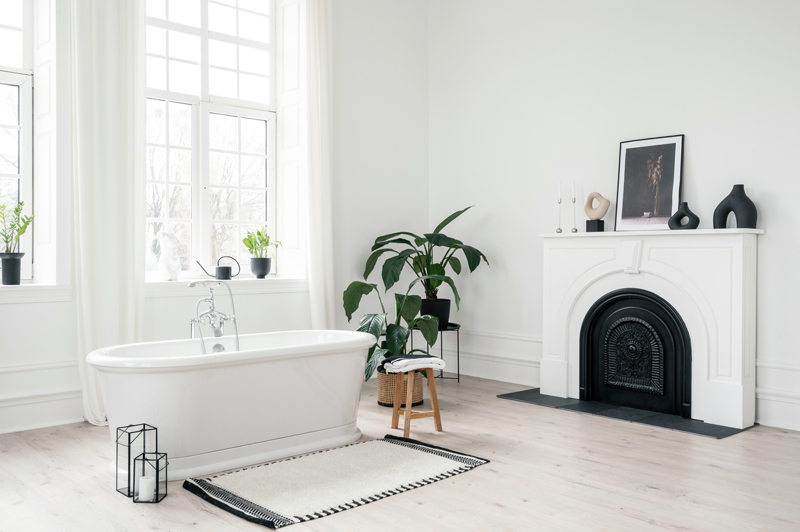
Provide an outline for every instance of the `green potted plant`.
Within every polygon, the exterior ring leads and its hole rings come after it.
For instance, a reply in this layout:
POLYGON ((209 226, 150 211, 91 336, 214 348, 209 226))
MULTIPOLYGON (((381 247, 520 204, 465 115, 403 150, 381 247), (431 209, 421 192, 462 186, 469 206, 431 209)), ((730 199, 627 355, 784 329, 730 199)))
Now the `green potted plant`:
MULTIPOLYGON (((472 207, 467 207, 448 216, 432 232, 419 236, 410 232, 396 232, 376 238, 370 255, 367 260, 363 277, 366 281, 382 255, 386 253, 395 254, 384 260, 381 273, 384 286, 387 291, 398 281, 403 270, 407 265, 413 270, 424 289, 425 296, 420 309, 421 314, 435 316, 439 319, 439 329, 446 329, 449 323, 450 300, 438 297, 438 290, 442 283, 442 277, 447 275, 448 268, 458 275, 463 271, 461 261, 454 255, 460 251, 466 260, 470 272, 474 271, 480 264, 482 260, 489 264, 485 255, 477 249, 440 232, 450 223, 472 207), (435 256, 436 247, 445 251, 438 260, 435 256)), ((454 292, 455 286, 451 285, 454 292)))
POLYGON ((35 216, 22 216, 24 202, 19 202, 12 211, 7 205, 0 205, 0 265, 2 269, 2 285, 19 285, 21 274, 21 259, 25 254, 19 251, 19 239, 26 231, 35 216))
POLYGON ((243 241, 251 255, 250 264, 251 272, 255 275, 257 279, 265 279, 271 269, 271 264, 272 258, 267 256, 268 251, 274 258, 274 252, 269 250, 270 246, 276 248, 282 244, 278 241, 271 242, 265 226, 263 228, 254 232, 248 232, 243 241))
MULTIPOLYGON (((442 275, 419 276, 410 283, 405 294, 395 294, 395 322, 388 322, 388 316, 377 285, 360 281, 353 281, 343 293, 343 306, 349 322, 360 304, 362 297, 374 291, 377 295, 382 312, 366 314, 361 318, 358 331, 369 333, 376 337, 376 344, 369 350, 365 373, 365 381, 370 379, 381 361, 386 356, 418 352, 426 353, 418 348, 412 351, 406 350, 412 327, 417 326, 429 345, 435 345, 438 334, 438 320, 435 316, 423 315, 416 317, 419 312, 422 301, 421 296, 408 294, 416 283, 434 279, 448 284, 453 290, 457 307, 461 301, 450 277, 442 275), (405 322, 405 326, 401 324, 401 320, 405 322)), ((382 368, 378 368, 378 403, 384 406, 393 406, 395 379, 386 376, 382 368)), ((421 379, 417 379, 419 383, 419 403, 422 395, 421 379)), ((415 389, 414 396, 418 396, 415 389)))

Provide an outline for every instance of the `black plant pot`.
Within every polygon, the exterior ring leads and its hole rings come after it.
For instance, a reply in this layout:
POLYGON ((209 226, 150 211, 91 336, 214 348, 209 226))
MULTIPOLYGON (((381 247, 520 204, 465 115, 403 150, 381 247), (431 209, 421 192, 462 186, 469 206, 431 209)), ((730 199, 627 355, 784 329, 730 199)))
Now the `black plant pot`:
POLYGON ((24 255, 24 253, 0 253, 0 265, 2 269, 2 285, 19 285, 21 277, 21 259, 24 255))
POLYGON ((446 329, 449 323, 450 307, 450 299, 442 299, 432 300, 422 299, 420 315, 429 315, 437 317, 439 321, 439 330, 443 330, 446 329))
POLYGON ((271 258, 250 258, 250 266, 251 272, 255 275, 257 279, 265 279, 270 272, 271 268, 271 258))
POLYGON ((756 228, 757 216, 757 210, 755 205, 750 198, 746 195, 742 184, 736 184, 728 196, 724 198, 714 211, 713 220, 714 229, 726 229, 728 216, 732 211, 735 216, 737 228, 756 228))
POLYGON ((681 202, 679 208, 673 216, 669 219, 668 224, 669 228, 673 230, 691 229, 695 229, 699 226, 700 218, 689 209, 687 202, 681 202), (684 217, 690 220, 683 226, 681 222, 684 217))

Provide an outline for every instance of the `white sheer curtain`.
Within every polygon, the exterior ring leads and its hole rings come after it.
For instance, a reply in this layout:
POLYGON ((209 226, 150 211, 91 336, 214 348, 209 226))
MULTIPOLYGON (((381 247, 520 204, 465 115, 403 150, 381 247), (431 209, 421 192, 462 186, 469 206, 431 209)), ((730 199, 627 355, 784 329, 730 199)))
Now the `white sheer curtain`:
POLYGON ((107 424, 106 416, 96 371, 86 364, 85 357, 92 350, 107 346, 141 341, 144 297, 144 261, 142 245, 145 227, 143 206, 144 194, 141 178, 144 174, 144 0, 71 0, 71 11, 71 143, 73 194, 73 254, 80 354, 79 361, 86 420, 94 424, 107 424))
POLYGON ((332 170, 331 151, 331 91, 328 24, 328 0, 306 0, 307 88, 309 229, 308 269, 312 319, 312 327, 316 329, 334 329, 336 307, 333 283, 333 263, 331 177, 332 170))

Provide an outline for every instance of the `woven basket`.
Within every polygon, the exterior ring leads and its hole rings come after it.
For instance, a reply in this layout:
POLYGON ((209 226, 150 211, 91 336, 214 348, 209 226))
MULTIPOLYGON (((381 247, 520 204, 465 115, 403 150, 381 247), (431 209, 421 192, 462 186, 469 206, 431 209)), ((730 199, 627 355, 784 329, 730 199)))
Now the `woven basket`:
MULTIPOLYGON (((393 407, 394 405, 396 374, 389 374, 378 372, 378 404, 382 406, 393 407)), ((412 406, 420 406, 423 402, 423 382, 424 378, 422 374, 417 374, 414 379, 412 398, 412 406)), ((404 375, 401 407, 405 407, 406 402, 407 384, 408 374, 404 375)))

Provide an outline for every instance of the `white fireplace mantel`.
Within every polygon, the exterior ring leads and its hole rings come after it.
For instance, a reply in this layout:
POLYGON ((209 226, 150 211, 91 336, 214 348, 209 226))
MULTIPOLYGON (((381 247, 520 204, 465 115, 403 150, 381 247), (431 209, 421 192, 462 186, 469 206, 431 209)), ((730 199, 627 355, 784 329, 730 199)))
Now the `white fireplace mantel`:
POLYGON ((580 331, 584 318, 592 305, 607 293, 624 288, 637 288, 656 293, 670 303, 680 314, 689 332, 692 352, 691 418, 730 427, 743 428, 753 425, 755 416, 755 368, 757 236, 765 232, 755 229, 695 230, 543 234, 544 244, 544 289, 543 358, 541 364, 541 393, 553 396, 579 398, 580 362, 580 331))

